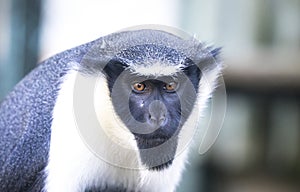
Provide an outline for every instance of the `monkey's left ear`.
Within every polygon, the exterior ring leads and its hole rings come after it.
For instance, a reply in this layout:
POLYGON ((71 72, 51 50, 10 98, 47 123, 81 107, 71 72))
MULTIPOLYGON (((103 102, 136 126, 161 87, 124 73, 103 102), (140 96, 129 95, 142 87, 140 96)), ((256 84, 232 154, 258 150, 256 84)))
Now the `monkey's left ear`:
POLYGON ((216 48, 212 46, 206 46, 199 54, 199 58, 195 58, 195 63, 199 68, 201 71, 201 75, 203 75, 203 73, 213 72, 214 73, 218 73, 221 71, 222 67, 221 48, 222 47, 218 47, 216 48))
POLYGON ((220 55, 222 48, 220 47, 214 48, 212 47, 208 47, 208 49, 211 54, 211 56, 218 60, 220 59, 220 57, 219 59, 220 55))

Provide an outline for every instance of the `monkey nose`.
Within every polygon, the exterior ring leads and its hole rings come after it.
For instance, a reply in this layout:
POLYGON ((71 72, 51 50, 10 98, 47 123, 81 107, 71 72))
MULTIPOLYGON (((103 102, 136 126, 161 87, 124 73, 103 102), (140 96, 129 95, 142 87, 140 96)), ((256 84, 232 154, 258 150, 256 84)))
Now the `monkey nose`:
POLYGON ((150 125, 155 127, 156 128, 163 126, 166 121, 166 118, 167 110, 165 106, 161 101, 157 100, 154 100, 149 106, 149 114, 148 121, 150 125))

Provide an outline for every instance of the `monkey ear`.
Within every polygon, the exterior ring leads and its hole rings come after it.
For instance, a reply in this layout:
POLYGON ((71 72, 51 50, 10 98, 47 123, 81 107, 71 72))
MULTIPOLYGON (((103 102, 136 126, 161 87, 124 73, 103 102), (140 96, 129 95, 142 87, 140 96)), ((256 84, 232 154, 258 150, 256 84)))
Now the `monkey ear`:
POLYGON ((197 66, 201 69, 202 73, 204 71, 210 71, 215 69, 216 68, 220 68, 222 64, 221 51, 222 48, 220 47, 214 48, 216 47, 210 46, 209 46, 204 49, 206 49, 205 54, 204 56, 199 58, 198 62, 196 62, 197 66))
POLYGON ((218 48, 214 48, 210 50, 210 52, 214 58, 216 58, 220 55, 222 48, 220 47, 216 47, 218 48))
POLYGON ((108 62, 108 63, 104 68, 104 72, 107 77, 107 79, 114 79, 118 78, 118 77, 128 66, 128 65, 121 62, 117 60, 113 59, 112 60, 108 62))

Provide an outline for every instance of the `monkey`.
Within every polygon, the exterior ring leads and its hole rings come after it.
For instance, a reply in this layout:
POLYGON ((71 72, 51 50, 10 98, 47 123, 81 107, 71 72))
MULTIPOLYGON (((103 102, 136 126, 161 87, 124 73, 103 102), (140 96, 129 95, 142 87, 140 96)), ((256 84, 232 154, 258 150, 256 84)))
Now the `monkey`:
POLYGON ((32 191, 55 192, 132 191, 148 192, 155 191, 175 191, 179 183, 186 163, 191 141, 202 112, 215 87, 222 68, 220 49, 205 45, 189 35, 184 35, 173 29, 158 29, 146 26, 119 31, 57 54, 42 62, 18 83, 15 87, 0 104, 0 191, 32 191))

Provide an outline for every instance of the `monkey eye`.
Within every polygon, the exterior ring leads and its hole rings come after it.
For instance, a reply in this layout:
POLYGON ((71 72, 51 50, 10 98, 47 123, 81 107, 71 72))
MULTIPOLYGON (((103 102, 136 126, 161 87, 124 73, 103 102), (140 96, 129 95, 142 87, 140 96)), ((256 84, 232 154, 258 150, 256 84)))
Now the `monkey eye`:
POLYGON ((164 89, 169 92, 173 92, 177 89, 178 85, 176 82, 171 82, 169 83, 168 83, 164 85, 164 89))
POLYGON ((134 83, 132 86, 133 90, 139 92, 141 92, 145 90, 146 86, 144 83, 134 83))

